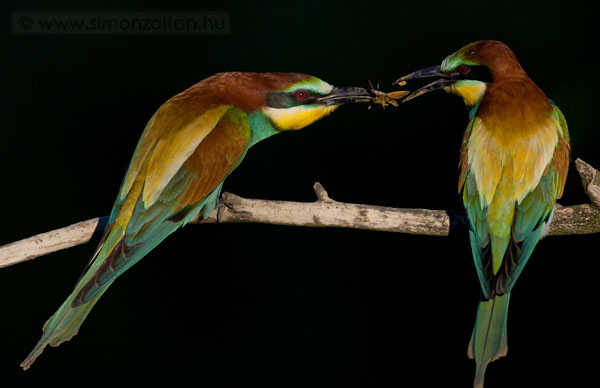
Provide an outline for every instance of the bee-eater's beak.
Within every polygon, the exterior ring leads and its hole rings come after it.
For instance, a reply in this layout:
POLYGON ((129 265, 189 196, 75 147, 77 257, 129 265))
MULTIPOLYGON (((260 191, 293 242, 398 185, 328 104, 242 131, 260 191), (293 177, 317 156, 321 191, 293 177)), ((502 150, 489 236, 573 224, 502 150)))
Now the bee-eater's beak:
POLYGON ((455 81, 452 74, 445 73, 441 71, 441 67, 438 65, 419 70, 406 75, 396 80, 393 84, 395 85, 410 80, 431 77, 440 77, 440 78, 407 95, 402 102, 405 102, 412 99, 434 90, 442 89, 446 87, 450 87, 455 81))
POLYGON ((317 99, 317 103, 324 105, 341 105, 346 103, 365 102, 372 102, 376 94, 372 90, 359 87, 334 87, 330 93, 317 99))

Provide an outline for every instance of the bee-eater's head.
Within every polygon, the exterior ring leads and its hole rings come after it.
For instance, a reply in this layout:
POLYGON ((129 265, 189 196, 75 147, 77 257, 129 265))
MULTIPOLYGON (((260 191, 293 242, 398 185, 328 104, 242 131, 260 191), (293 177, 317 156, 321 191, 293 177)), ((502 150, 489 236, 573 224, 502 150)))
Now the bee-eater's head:
POLYGON ((345 103, 356 102, 372 102, 376 96, 376 92, 372 90, 358 87, 335 87, 313 76, 296 73, 264 73, 242 72, 228 72, 216 74, 202 81, 193 87, 204 88, 203 92, 191 94, 206 100, 205 104, 220 105, 233 105, 248 113, 259 112, 268 118, 277 130, 297 130, 309 125, 332 112, 339 106, 345 103))
POLYGON ((270 119, 279 130, 297 130, 307 126, 329 114, 342 104, 353 102, 371 102, 373 98, 373 92, 367 89, 356 87, 335 87, 320 79, 313 76, 291 73, 278 73, 281 78, 289 80, 288 84, 282 87, 268 91, 266 95, 265 103, 262 110, 270 119))
POLYGON ((499 41, 487 40, 471 43, 445 58, 440 65, 419 70, 404 76, 395 81, 395 84, 413 79, 429 77, 438 77, 438 79, 408 95, 403 101, 407 101, 431 91, 441 89, 447 92, 456 94, 462 97, 464 102, 468 106, 473 106, 480 102, 484 95, 489 84, 510 78, 526 76, 516 57, 507 45, 499 41))

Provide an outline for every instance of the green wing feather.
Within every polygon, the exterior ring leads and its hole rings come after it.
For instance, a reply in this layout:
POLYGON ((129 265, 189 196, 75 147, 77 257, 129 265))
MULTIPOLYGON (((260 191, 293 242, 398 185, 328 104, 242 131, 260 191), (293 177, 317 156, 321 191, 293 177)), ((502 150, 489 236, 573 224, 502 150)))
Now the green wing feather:
POLYGON ((482 289, 483 295, 489 298, 492 295, 490 279, 492 278, 492 263, 490 251, 490 242, 488 229, 486 220, 487 212, 487 206, 481 204, 475 181, 474 175, 470 172, 466 174, 465 185, 463 192, 463 203, 465 207, 469 221, 469 234, 474 262, 482 289))

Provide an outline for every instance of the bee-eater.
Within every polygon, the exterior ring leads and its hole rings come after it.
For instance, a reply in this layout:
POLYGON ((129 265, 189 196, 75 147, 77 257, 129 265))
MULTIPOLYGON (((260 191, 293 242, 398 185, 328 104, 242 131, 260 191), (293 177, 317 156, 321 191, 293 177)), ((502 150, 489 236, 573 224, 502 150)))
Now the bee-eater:
POLYGON ((301 129, 329 114, 345 102, 371 102, 374 92, 363 88, 335 87, 313 76, 291 73, 254 73, 231 72, 217 74, 203 80, 165 102, 149 120, 138 143, 111 212, 104 235, 83 274, 66 300, 44 325, 42 338, 21 365, 26 371, 47 345, 56 346, 76 335, 82 323, 94 305, 115 279, 146 255, 169 235, 199 214, 203 217, 210 215, 217 203, 224 180, 240 163, 251 146, 262 140, 280 132, 301 129))
POLYGON ((570 144, 568 128, 562 112, 527 75, 508 46, 498 41, 480 41, 469 44, 445 58, 440 65, 417 71, 400 78, 397 82, 426 77, 438 77, 435 81, 408 95, 404 102, 438 88, 459 95, 469 109, 469 122, 465 131, 460 152, 458 188, 469 219, 469 233, 473 257, 481 288, 481 296, 467 355, 476 362, 474 387, 482 387, 487 364, 507 354, 507 316, 510 293, 544 230, 551 223, 555 202, 563 193, 570 157, 570 144))

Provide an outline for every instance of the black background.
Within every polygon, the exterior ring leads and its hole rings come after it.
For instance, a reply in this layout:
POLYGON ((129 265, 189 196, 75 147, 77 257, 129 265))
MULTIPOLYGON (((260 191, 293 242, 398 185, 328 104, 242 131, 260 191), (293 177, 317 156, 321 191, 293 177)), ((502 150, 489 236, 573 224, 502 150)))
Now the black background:
MULTIPOLYGON (((74 340, 55 349, 49 347, 28 373, 18 367, 39 338, 43 323, 67 296, 98 241, 0 270, 0 377, 2 386, 39 386, 47 384, 99 386, 108 383, 220 386, 307 387, 469 387, 475 364, 465 356, 479 293, 466 231, 454 233, 449 237, 429 237, 337 229, 298 228, 249 224, 188 226, 174 234, 116 282, 97 305, 74 340)), ((90 2, 84 7, 75 2, 57 1, 52 9, 41 2, 14 2, 4 16, 2 68, 2 133, 0 160, 2 219, 0 245, 109 212, 134 148, 148 117, 168 98, 209 75, 223 71, 296 71, 315 75, 335 85, 367 86, 368 79, 389 91, 391 82, 405 73, 439 63, 447 55, 473 40, 503 39, 515 51, 529 75, 562 108, 571 130, 573 155, 599 167, 597 116, 598 86, 594 13, 575 2, 481 2, 478 6, 467 2, 368 2, 355 7, 347 3, 169 3, 133 1, 90 2), (226 11, 231 17, 231 33, 225 36, 46 35, 28 36, 11 34, 10 11, 105 11, 226 11)), ((456 190, 458 150, 467 115, 460 98, 437 92, 395 108, 347 106, 302 131, 275 136, 254 147, 223 189, 246 197, 303 201, 314 201, 313 181, 321 182, 335 200, 409 208, 460 209, 456 190)), ((508 357, 489 365, 485 387, 582 385, 595 376, 596 311, 597 235, 548 238, 540 243, 511 296, 508 357)), ((573 165, 561 204, 566 205, 587 202, 573 165)))

